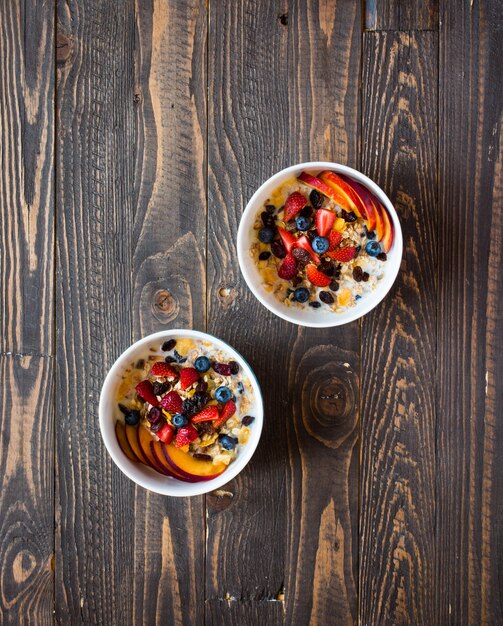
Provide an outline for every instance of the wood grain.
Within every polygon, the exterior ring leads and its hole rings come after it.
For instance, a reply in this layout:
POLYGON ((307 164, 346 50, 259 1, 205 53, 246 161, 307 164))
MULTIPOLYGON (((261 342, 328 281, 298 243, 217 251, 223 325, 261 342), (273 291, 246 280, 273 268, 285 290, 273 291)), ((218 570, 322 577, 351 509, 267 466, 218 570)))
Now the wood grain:
POLYGON ((54 80, 53 76, 54 28, 51 4, 27 2, 3 2, 0 7, 0 163, 0 476, 0 623, 5 625, 50 624, 53 620, 54 586, 53 563, 54 527, 53 363, 54 191, 53 181, 54 167, 54 80))
POLYGON ((343 346, 357 379, 339 386, 342 396, 358 393, 358 325, 352 325, 344 334, 325 331, 305 332, 274 318, 250 295, 238 272, 234 242, 242 206, 261 182, 284 166, 310 158, 329 158, 354 163, 358 153, 358 95, 361 16, 353 3, 296 3, 272 5, 242 2, 212 5, 210 20, 209 75, 209 287, 215 294, 237 294, 230 303, 225 295, 209 300, 209 328, 241 349, 255 370, 265 390, 266 420, 260 447, 248 468, 227 488, 234 496, 223 504, 208 498, 207 621, 217 624, 229 619, 236 623, 322 623, 325 618, 356 621, 356 586, 354 579, 357 519, 357 440, 357 408, 350 403, 345 418, 315 399, 335 384, 341 365, 332 344, 343 346), (306 382, 296 417, 292 415, 292 400, 296 395, 297 362, 310 349, 314 351, 306 363, 320 369, 327 378, 306 382), (289 431, 291 422, 308 422, 317 429, 325 419, 331 422, 329 441, 347 441, 347 446, 327 445, 305 430, 289 431), (337 480, 320 478, 317 468, 326 462, 340 473, 337 480), (336 584, 345 591, 333 612, 334 603, 326 588, 336 584), (322 523, 322 531, 302 536, 306 543, 298 543, 298 528, 317 527, 322 523), (325 570, 322 555, 326 549, 338 564, 325 570), (326 354, 336 363, 324 371, 326 354), (341 62, 339 71, 330 62, 335 56, 341 62), (306 397, 315 403, 318 413, 312 418, 313 408, 306 397), (300 467, 309 474, 304 485, 300 467), (237 546, 245 558, 235 559, 237 546), (310 490, 315 479, 320 493, 310 490), (256 485, 266 485, 266 496, 256 485), (309 453, 314 449, 320 456, 316 458, 309 453), (325 351, 314 350, 321 343, 325 351), (285 432, 288 437, 288 451, 285 446, 285 432))
POLYGON ((496 1, 443 3, 440 48, 440 127, 439 168, 441 184, 439 188, 440 222, 438 328, 437 370, 438 374, 438 508, 437 523, 439 566, 438 621, 447 624, 503 624, 502 552, 503 538, 503 483, 501 475, 503 440, 501 377, 503 366, 501 250, 502 246, 502 106, 503 98, 501 41, 503 26, 500 3, 496 1))
POLYGON ((62 295, 58 303, 57 448, 58 453, 57 494, 56 617, 59 623, 146 624, 200 624, 203 607, 199 590, 203 588, 204 536, 204 499, 172 500, 144 492, 121 474, 108 457, 99 434, 97 409, 100 387, 109 365, 133 340, 152 331, 179 325, 204 327, 205 157, 205 77, 199 70, 205 67, 205 9, 203 3, 160 2, 114 5, 104 1, 59 4, 59 31, 70 43, 67 58, 58 65, 58 292, 62 295))
POLYGON ((360 550, 360 617, 363 624, 435 624, 437 620, 434 612, 436 547, 435 542, 436 449, 435 370, 432 359, 436 349, 436 303, 437 225, 436 204, 437 182, 437 34, 429 32, 398 33, 364 33, 363 95, 364 143, 363 170, 387 192, 399 215, 404 237, 404 250, 401 270, 392 291, 383 303, 362 320, 362 416, 360 550))
POLYGON ((365 0, 365 30, 400 30, 404 31, 411 30, 438 30, 439 26, 439 0, 365 0))

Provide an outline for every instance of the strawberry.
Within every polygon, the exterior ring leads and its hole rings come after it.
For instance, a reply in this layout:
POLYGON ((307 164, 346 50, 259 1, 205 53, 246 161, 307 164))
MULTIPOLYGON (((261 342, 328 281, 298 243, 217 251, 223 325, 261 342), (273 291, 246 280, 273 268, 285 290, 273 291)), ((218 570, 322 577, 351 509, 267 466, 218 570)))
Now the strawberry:
POLYGON ((327 253, 328 256, 337 261, 342 262, 347 262, 353 259, 355 255, 356 250, 356 246, 349 246, 344 248, 335 250, 327 253))
POLYGON ((166 444, 170 444, 173 439, 174 430, 167 422, 164 423, 156 434, 159 439, 166 444))
POLYGON ((283 244, 287 252, 290 252, 292 248, 293 248, 297 241, 293 235, 284 229, 278 226, 278 231, 283 242, 283 244))
POLYGON ((180 448, 184 446, 189 444, 198 438, 199 434, 192 424, 186 426, 179 429, 176 436, 175 443, 175 447, 180 448))
POLYGON ((329 210, 325 209, 319 209, 316 213, 315 220, 316 228, 319 235, 325 237, 333 227, 336 217, 335 213, 329 210))
POLYGON ((305 250, 309 253, 314 263, 319 264, 321 263, 319 256, 315 253, 307 236, 303 235, 296 240, 296 246, 305 250))
POLYGON ((164 377, 170 380, 174 380, 178 375, 177 371, 167 363, 163 361, 161 361, 154 363, 151 370, 151 374, 154 376, 164 377))
POLYGON ((182 390, 186 390, 188 388, 197 381, 199 380, 199 374, 195 368, 183 368, 180 373, 180 386, 182 390))
POLYGON ((282 262, 278 270, 278 276, 283 279, 288 280, 292 279, 297 273, 297 263, 295 259, 291 253, 288 253, 282 262))
POLYGON ((181 413, 183 403, 182 399, 176 391, 171 391, 163 397, 160 403, 160 406, 167 411, 172 414, 181 413))
POLYGON ((342 240, 342 234, 337 231, 333 230, 330 232, 329 241, 330 245, 328 250, 332 251, 336 249, 339 245, 342 240))
POLYGON ((208 406, 195 415, 191 420, 192 423, 196 423, 213 420, 218 417, 218 408, 215 406, 208 406))
POLYGON ((158 407, 159 402, 154 392, 153 386, 151 382, 147 379, 142 381, 135 387, 136 391, 140 397, 153 406, 158 407))
POLYGON ((322 273, 323 272, 318 271, 314 265, 311 264, 306 267, 306 274, 309 281, 314 285, 320 287, 327 287, 331 282, 331 278, 322 273))
POLYGON ((284 221, 288 221, 294 216, 298 213, 306 206, 308 202, 305 196, 304 196, 298 192, 294 192, 288 196, 284 208, 284 221))
POLYGON ((224 406, 220 415, 213 423, 214 428, 218 428, 223 424, 231 417, 235 414, 236 410, 236 406, 233 400, 229 400, 224 406))

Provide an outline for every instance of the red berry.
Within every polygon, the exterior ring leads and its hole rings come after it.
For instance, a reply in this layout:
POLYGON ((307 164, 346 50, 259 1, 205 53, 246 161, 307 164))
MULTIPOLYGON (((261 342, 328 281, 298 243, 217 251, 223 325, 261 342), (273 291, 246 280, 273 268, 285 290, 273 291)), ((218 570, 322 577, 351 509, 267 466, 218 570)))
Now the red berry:
POLYGON ((167 363, 163 361, 161 361, 154 363, 151 370, 151 374, 154 376, 164 377, 170 380, 174 380, 178 375, 177 371, 167 363))
POLYGON ((208 406, 194 416, 191 420, 191 422, 196 423, 207 421, 211 421, 218 417, 218 408, 215 406, 208 406))
POLYGON ((183 403, 182 399, 176 391, 171 391, 163 397, 159 405, 168 412, 173 414, 181 412, 183 403))
POLYGON ((236 406, 233 400, 229 400, 224 406, 220 415, 213 423, 213 426, 216 428, 220 427, 223 424, 231 417, 235 414, 236 410, 236 406))
POLYGON ((278 226, 278 231, 283 242, 283 244, 287 252, 291 252, 292 248, 296 245, 297 241, 293 235, 284 229, 278 226))
POLYGON ((326 287, 331 283, 331 278, 322 273, 323 272, 318 271, 314 265, 308 265, 306 269, 306 274, 309 281, 314 285, 320 287, 326 287))
POLYGON ((282 262, 278 270, 278 276, 283 279, 288 280, 292 279, 296 275, 297 271, 297 263, 295 259, 292 254, 288 253, 282 262))
POLYGON ((288 196, 284 208, 284 221, 288 221, 294 216, 298 213, 306 206, 308 201, 303 195, 298 192, 294 192, 288 196))
POLYGON ((325 237, 329 232, 332 228, 335 221, 336 215, 332 211, 325 209, 319 209, 316 213, 315 219, 316 227, 319 235, 325 237))
POLYGON ((318 264, 321 262, 319 256, 315 253, 307 236, 303 235, 296 240, 296 247, 301 248, 307 251, 310 255, 314 263, 318 264))
POLYGON ((174 446, 179 448, 191 443, 193 441, 198 438, 199 435, 196 429, 190 424, 186 426, 179 429, 177 433, 174 446))
POLYGON ((342 240, 342 234, 337 231, 333 230, 330 232, 329 241, 329 250, 332 251, 336 249, 338 247, 342 240))
POLYGON ((337 261, 343 262, 347 262, 353 259, 355 255, 356 250, 356 246, 349 246, 344 248, 335 250, 327 253, 328 256, 337 261))
POLYGON ((182 390, 186 390, 188 388, 197 381, 199 380, 199 374, 195 368, 183 368, 180 373, 180 386, 182 390))
POLYGON ((173 440, 174 430, 166 421, 157 432, 156 434, 159 439, 166 444, 169 444, 173 440))
POLYGON ((159 402, 154 392, 153 386, 151 382, 147 379, 140 382, 135 388, 137 393, 141 397, 147 402, 153 406, 158 406, 159 402))

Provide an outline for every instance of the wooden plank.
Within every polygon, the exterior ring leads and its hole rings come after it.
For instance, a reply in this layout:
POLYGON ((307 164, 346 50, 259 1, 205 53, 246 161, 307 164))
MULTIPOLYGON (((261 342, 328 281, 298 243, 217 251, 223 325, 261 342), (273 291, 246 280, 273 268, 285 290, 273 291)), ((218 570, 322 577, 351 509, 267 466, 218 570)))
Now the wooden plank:
POLYGON ((503 541, 503 484, 501 474, 503 459, 503 401, 500 378, 503 367, 501 248, 503 243, 502 224, 502 139, 503 65, 501 53, 501 3, 494 1, 443 3, 440 48, 440 135, 439 158, 440 185, 439 280, 437 370, 439 374, 438 415, 438 502, 437 531, 439 546, 438 622, 448 624, 503 624, 503 592, 501 584, 501 548, 503 541))
POLYGON ((407 33, 364 33, 363 95, 364 143, 363 170, 388 193, 400 217, 404 239, 403 265, 390 295, 362 322, 362 413, 360 549, 360 619, 363 624, 438 624, 434 611, 436 578, 435 563, 435 479, 436 475, 435 440, 435 367, 431 361, 436 349, 436 309, 437 223, 436 209, 437 177, 437 108, 438 86, 437 63, 438 34, 429 32, 407 33))
POLYGON ((439 0, 415 0, 411 1, 403 0, 365 0, 365 29, 368 30, 438 30, 439 0))
POLYGON ((58 70, 58 289, 61 294, 58 306, 57 449, 58 454, 57 491, 56 617, 59 623, 147 624, 154 623, 192 624, 201 622, 204 550, 204 498, 174 500, 147 493, 125 478, 107 456, 100 439, 97 410, 100 387, 109 365, 133 340, 152 331, 179 325, 204 326, 204 256, 205 226, 204 135, 205 53, 206 14, 203 2, 124 3, 119 12, 114 4, 97 0, 92 2, 59 4, 60 33, 69 43, 58 70))
POLYGON ((209 301, 209 329, 242 350, 262 382, 266 406, 266 422, 261 444, 248 468, 227 488, 234 496, 223 502, 208 497, 207 623, 323 623, 356 621, 356 594, 357 470, 358 323, 340 331, 303 330, 273 318, 252 296, 240 276, 233 244, 242 208, 257 186, 277 170, 302 159, 325 157, 355 164, 358 154, 358 100, 361 14, 353 2, 290 3, 288 9, 265 2, 231 2, 212 4, 209 53, 209 287, 219 296, 209 301), (340 393, 341 403, 334 407, 320 396, 340 393), (334 602, 331 587, 344 591, 334 602), (319 379, 311 377, 309 367, 323 374, 319 379), (328 467, 326 475, 320 476, 319 467, 328 467), (325 558, 336 564, 324 568, 325 558), (236 546, 244 557, 235 558, 236 546), (321 534, 309 530, 321 526, 321 534), (238 505, 246 498, 246 509, 238 505))
POLYGON ((0 509, 0 551, 1 559, 0 582, 1 595, 0 606, 0 623, 4 625, 21 626, 34 623, 44 625, 53 624, 54 586, 53 563, 54 537, 54 509, 53 398, 53 363, 51 358, 27 355, 0 355, 0 456, 1 488, 0 509))
POLYGON ((25 1, 0 5, 0 99, 1 103, 0 126, 0 362, 0 494, 0 623, 5 625, 50 624, 53 620, 54 588, 53 564, 54 538, 53 366, 53 298, 54 242, 52 225, 54 218, 53 158, 54 140, 54 80, 53 76, 54 32, 52 5, 25 1))

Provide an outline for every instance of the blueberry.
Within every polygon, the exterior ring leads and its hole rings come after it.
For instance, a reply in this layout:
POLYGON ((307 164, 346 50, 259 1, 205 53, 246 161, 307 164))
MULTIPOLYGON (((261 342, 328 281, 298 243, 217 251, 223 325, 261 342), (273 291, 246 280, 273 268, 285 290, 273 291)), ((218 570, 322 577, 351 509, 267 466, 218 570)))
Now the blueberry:
POLYGON ((125 421, 127 425, 135 426, 139 423, 140 419, 140 412, 137 410, 130 410, 125 416, 125 421))
POLYGON ((236 440, 232 437, 228 435, 222 434, 218 437, 219 442, 224 449, 228 450, 232 450, 235 448, 236 444, 236 440))
POLYGON ((372 240, 367 243, 365 249, 368 255, 372 257, 376 257, 377 255, 381 253, 381 248, 379 243, 375 241, 372 240))
POLYGON ((366 237, 370 240, 375 239, 376 235, 375 231, 370 231, 368 230, 366 225, 364 226, 366 237))
POLYGON ((313 239, 312 244, 312 246, 314 251, 319 254, 322 254, 328 250, 329 246, 329 242, 327 238, 319 236, 317 236, 313 239))
POLYGON ((224 386, 219 386, 215 391, 215 398, 218 402, 223 403, 225 403, 229 401, 232 397, 232 393, 231 391, 228 387, 224 386))
POLYGON ((310 201, 312 205, 315 209, 320 209, 323 203, 323 197, 318 191, 314 190, 312 190, 309 196, 310 201))
POLYGON ((211 366, 211 363, 209 359, 205 356, 201 356, 196 359, 194 364, 195 368, 199 373, 203 373, 207 371, 208 371, 211 366))
POLYGON ((259 230, 258 235, 259 240, 263 243, 270 243, 273 241, 275 232, 274 231, 272 227, 266 226, 268 227, 264 227, 259 230))
POLYGON ((179 413, 173 416, 171 421, 173 425, 177 428, 179 428, 184 426, 188 423, 188 419, 183 415, 179 413))
POLYGON ((299 287, 295 290, 294 295, 294 300, 300 303, 304 303, 308 301, 309 297, 309 291, 307 288, 303 287, 299 287))
POLYGON ((312 222, 309 218, 301 215, 301 216, 297 217, 296 222, 297 229, 301 231, 307 231, 310 227, 312 222))
POLYGON ((355 300, 360 300, 362 296, 360 295, 356 295, 355 298, 355 300))

